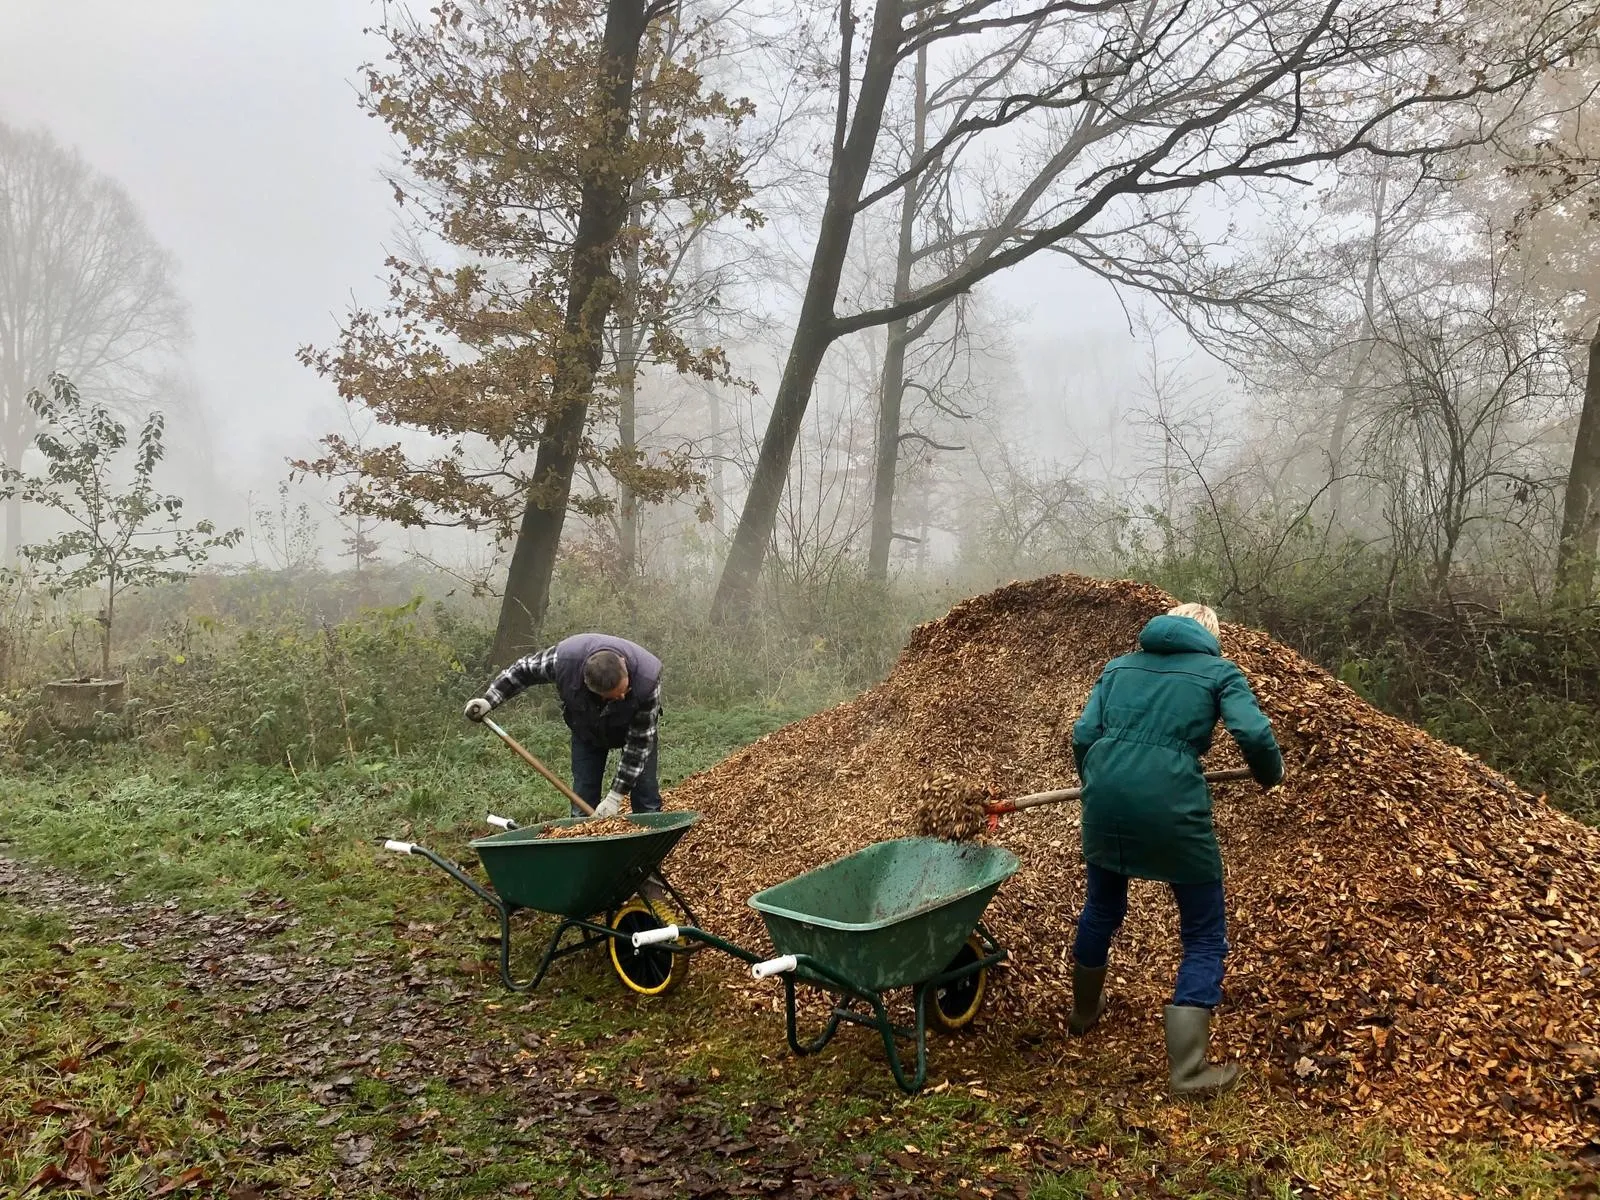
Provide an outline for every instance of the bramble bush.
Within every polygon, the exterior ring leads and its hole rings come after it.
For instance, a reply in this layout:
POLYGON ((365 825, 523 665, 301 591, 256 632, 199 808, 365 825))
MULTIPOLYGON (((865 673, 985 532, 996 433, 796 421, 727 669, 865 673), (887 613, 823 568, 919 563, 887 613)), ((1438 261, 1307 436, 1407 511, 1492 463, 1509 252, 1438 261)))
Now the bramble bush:
POLYGON ((154 747, 182 750, 198 762, 254 761, 308 768, 381 750, 398 754, 434 736, 460 710, 456 698, 467 687, 464 663, 444 634, 452 627, 425 609, 420 596, 405 604, 373 609, 335 624, 251 626, 233 633, 211 620, 192 627, 183 645, 147 674, 139 676, 129 717, 138 735, 154 747))
MULTIPOLYGON (((387 602, 363 608, 347 578, 315 570, 211 572, 141 595, 126 617, 139 634, 129 666, 127 708, 77 739, 83 749, 122 735, 155 749, 184 752, 195 764, 270 763, 299 770, 381 754, 401 754, 444 735, 460 734, 460 707, 504 665, 488 662, 493 612, 488 602, 455 592, 453 582, 404 569, 367 577, 362 590, 387 602)), ((643 580, 627 592, 566 565, 545 625, 549 640, 595 628, 631 637, 657 652, 666 663, 665 697, 674 722, 694 711, 740 711, 764 733, 770 723, 755 713, 805 713, 845 699, 888 673, 914 621, 936 615, 949 601, 930 592, 855 585, 824 594, 775 598, 769 618, 737 629, 717 629, 708 622, 709 591, 700 580, 643 580)), ((39 729, 24 688, 0 709, 0 745, 60 752, 62 746, 39 729)), ((530 718, 557 719, 549 691, 538 689, 517 705, 530 718)))

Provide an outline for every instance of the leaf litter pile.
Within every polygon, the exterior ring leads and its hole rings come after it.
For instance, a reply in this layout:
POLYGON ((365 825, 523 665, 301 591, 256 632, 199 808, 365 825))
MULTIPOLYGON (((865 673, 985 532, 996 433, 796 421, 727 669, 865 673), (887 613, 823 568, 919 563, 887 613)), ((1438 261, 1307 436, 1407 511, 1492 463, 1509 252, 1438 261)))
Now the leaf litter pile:
MULTIPOLYGON (((1419 1136, 1489 1135, 1569 1153, 1600 1135, 1600 834, 1551 809, 1465 753, 1373 708, 1325 672, 1256 630, 1225 626, 1223 651, 1245 670, 1284 747, 1287 782, 1269 795, 1249 783, 1215 786, 1217 824, 1227 871, 1231 951, 1214 1045, 1302 1103, 1360 1118, 1379 1115, 1419 1136)), ((1175 602, 1153 587, 1064 575, 1015 584, 965 602, 915 631, 890 677, 850 702, 774 732, 674 790, 670 804, 704 814, 668 865, 696 899, 708 927, 757 947, 767 941, 747 898, 760 889, 879 840, 912 834, 938 805, 957 822, 987 796, 1015 796, 1074 783, 1069 731, 1105 661, 1134 647, 1141 624, 1175 602)), ((1179 956, 1175 908, 1161 885, 1136 882, 1112 958, 1111 1011, 1088 1038, 1068 1039, 1071 935, 1082 892, 1077 804, 1071 803, 1005 816, 992 840, 1018 854, 1023 868, 1000 890, 984 921, 1013 957, 996 976, 982 1018, 991 1039, 1028 1042, 1065 1071, 1120 1059, 1164 1079, 1160 1022, 1179 956)), ((1206 769, 1243 765, 1221 729, 1206 769)), ((982 1063, 982 1048, 961 1041, 935 1057, 982 1063)), ((770 988, 735 984, 770 1002, 770 988)))

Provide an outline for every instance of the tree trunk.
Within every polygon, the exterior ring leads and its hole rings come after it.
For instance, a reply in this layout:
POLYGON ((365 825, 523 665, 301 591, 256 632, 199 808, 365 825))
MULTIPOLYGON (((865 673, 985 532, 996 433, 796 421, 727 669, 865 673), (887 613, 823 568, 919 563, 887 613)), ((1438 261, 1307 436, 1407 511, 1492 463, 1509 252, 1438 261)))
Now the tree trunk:
MULTIPOLYGON (((715 379, 702 381, 699 387, 705 402, 705 450, 703 456, 707 469, 711 522, 716 550, 720 556, 725 526, 726 494, 720 384, 715 379)), ((703 284, 707 278, 704 255, 704 238, 696 237, 691 244, 688 259, 690 275, 695 285, 703 284)), ((710 345, 712 332, 704 306, 697 305, 691 315, 691 326, 698 346, 710 345)))
POLYGON ((748 616, 775 524, 792 457, 817 374, 829 346, 838 336, 834 308, 858 202, 869 169, 894 71, 901 32, 901 0, 878 0, 859 98, 850 118, 848 84, 854 19, 845 0, 839 15, 843 29, 839 107, 827 198, 795 335, 758 455, 757 464, 712 606, 713 621, 724 622, 748 616))
MULTIPOLYGON (((637 444, 636 386, 641 340, 638 318, 638 294, 640 278, 640 259, 636 242, 625 256, 623 289, 619 309, 618 417, 620 447, 628 453, 634 452, 637 444)), ((623 578, 632 581, 639 573, 639 518, 637 497, 626 480, 618 480, 618 528, 620 548, 620 572, 623 578)), ((636 228, 644 218, 636 204, 631 210, 630 219, 636 228)))
POLYGON ((1585 391, 1576 434, 1564 504, 1556 573, 1556 590, 1563 603, 1586 605, 1592 593, 1596 557, 1600 550, 1600 327, 1589 345, 1585 391))
POLYGON ((22 503, 19 497, 12 497, 5 501, 5 564, 14 567, 20 563, 20 550, 22 543, 22 503))
POLYGON ((1332 528, 1337 529, 1344 506, 1344 456, 1347 445, 1349 423, 1366 377, 1367 370, 1373 351, 1373 342, 1369 338, 1364 341, 1356 362, 1341 389, 1328 449, 1330 476, 1328 495, 1328 505, 1332 520, 1332 528))
POLYGON ((877 427, 873 493, 867 565, 868 580, 887 581, 889 556, 893 538, 893 505, 895 493, 902 403, 904 394, 904 367, 908 338, 907 320, 898 320, 889 326, 881 381, 879 419, 877 427))
POLYGON ((1333 524, 1337 526, 1344 504, 1343 460, 1351 417, 1373 353, 1376 335, 1375 320, 1376 287, 1381 263, 1388 179, 1386 173, 1380 177, 1374 204, 1370 247, 1363 296, 1362 347, 1342 389, 1329 444, 1330 479, 1328 501, 1333 524))
POLYGON ((101 680, 111 680, 111 658, 114 612, 117 578, 114 568, 109 574, 106 604, 102 620, 103 627, 102 631, 101 680))
POLYGON ((708 422, 712 431, 711 438, 712 461, 709 476, 709 485, 712 510, 712 527, 717 540, 719 551, 725 531, 727 500, 724 461, 725 454, 722 442, 721 431, 722 418, 719 386, 714 380, 705 384, 708 404, 708 422))
MULTIPOLYGON (((0 465, 20 470, 31 432, 31 415, 23 405, 19 396, 15 403, 7 403, 6 412, 15 418, 15 424, 0 433, 0 465)), ((20 561, 20 550, 23 543, 22 524, 23 505, 19 496, 4 500, 4 561, 7 566, 16 566, 20 561)))
MULTIPOLYGON (((909 339, 909 318, 902 318, 889 324, 881 382, 867 570, 867 579, 886 582, 893 535, 893 515, 901 426, 901 412, 905 386, 905 360, 909 339)), ((915 226, 921 191, 918 180, 911 180, 905 188, 901 206, 893 298, 897 305, 910 296, 915 226)), ((916 57, 911 162, 919 160, 925 149, 927 106, 927 48, 921 48, 916 57)))
POLYGON ((503 663, 532 648, 545 611, 587 415, 589 395, 602 358, 604 325, 616 300, 617 287, 609 262, 627 210, 629 182, 622 173, 640 44, 649 16, 644 0, 609 0, 603 42, 603 65, 596 107, 598 133, 587 159, 568 281, 568 304, 552 382, 552 411, 541 431, 533 478, 511 559, 493 649, 494 661, 503 663))

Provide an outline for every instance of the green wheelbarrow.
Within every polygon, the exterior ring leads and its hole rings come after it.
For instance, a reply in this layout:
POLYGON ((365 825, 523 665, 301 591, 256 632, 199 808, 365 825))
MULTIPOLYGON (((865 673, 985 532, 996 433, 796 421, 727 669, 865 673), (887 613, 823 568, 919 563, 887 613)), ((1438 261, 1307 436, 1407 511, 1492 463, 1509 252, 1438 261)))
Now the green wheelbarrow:
POLYGON ((1008 957, 981 923, 982 914, 1001 885, 1019 868, 1017 857, 1002 848, 924 838, 905 838, 876 844, 757 893, 748 902, 763 918, 776 955, 762 956, 691 925, 672 924, 634 932, 629 939, 635 953, 685 953, 708 945, 750 963, 755 979, 781 976, 785 986, 787 1040, 796 1055, 814 1054, 829 1044, 844 1022, 865 1026, 881 1034, 895 1082, 907 1093, 917 1092, 926 1080, 926 1029, 929 1021, 950 1032, 970 1024, 984 1000, 988 969, 1008 957), (797 984, 819 987, 839 998, 824 1029, 810 1040, 801 1040, 797 1025, 797 984), (884 998, 886 992, 910 987, 915 1023, 907 1028, 892 1021, 884 998), (904 1039, 915 1044, 915 1068, 908 1075, 898 1045, 904 1039))
POLYGON ((567 818, 524 827, 492 814, 486 820, 504 831, 470 842, 494 890, 484 887, 456 863, 414 842, 384 840, 384 849, 426 858, 498 912, 500 923, 499 977, 506 988, 520 992, 536 989, 554 962, 597 946, 609 945, 612 967, 627 989, 644 996, 663 995, 681 982, 688 970, 688 957, 665 950, 640 953, 630 943, 634 935, 667 927, 668 921, 685 915, 697 922, 688 903, 659 870, 662 861, 699 817, 694 811, 634 813, 626 818, 637 830, 598 836, 543 837, 548 829, 582 824, 586 818, 567 818), (511 916, 522 909, 561 917, 535 974, 525 981, 515 980, 511 968, 511 916), (662 897, 669 895, 676 911, 662 897))

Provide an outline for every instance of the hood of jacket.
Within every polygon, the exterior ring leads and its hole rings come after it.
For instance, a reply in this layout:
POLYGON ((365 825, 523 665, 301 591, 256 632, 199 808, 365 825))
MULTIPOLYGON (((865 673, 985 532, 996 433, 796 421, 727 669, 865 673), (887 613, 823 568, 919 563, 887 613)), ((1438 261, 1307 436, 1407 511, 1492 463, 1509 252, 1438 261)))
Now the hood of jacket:
POLYGON ((1143 628, 1139 636, 1139 647, 1146 652, 1157 654, 1199 653, 1221 656, 1220 643, 1199 622, 1189 617, 1161 615, 1150 620, 1143 628))

